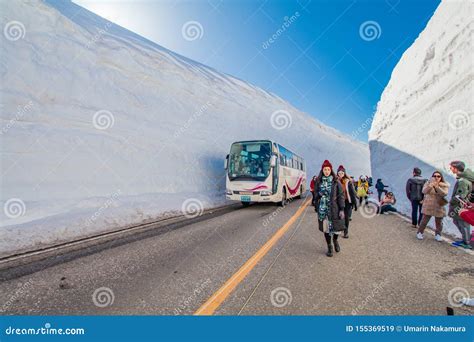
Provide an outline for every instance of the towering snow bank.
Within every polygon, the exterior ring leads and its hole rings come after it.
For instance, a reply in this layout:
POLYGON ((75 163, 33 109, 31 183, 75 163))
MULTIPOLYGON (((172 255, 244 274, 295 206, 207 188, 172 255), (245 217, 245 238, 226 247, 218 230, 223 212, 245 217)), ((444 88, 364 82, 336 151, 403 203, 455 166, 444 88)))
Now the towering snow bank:
POLYGON ((165 215, 179 213, 185 200, 195 198, 206 208, 225 204, 225 178, 223 162, 233 140, 273 138, 306 158, 309 172, 316 172, 325 158, 331 159, 335 165, 342 163, 354 174, 367 173, 369 166, 368 146, 323 125, 279 98, 247 83, 175 54, 133 33, 115 25, 70 2, 2 1, 2 27, 6 27, 1 46, 2 101, 1 162, 2 175, 1 198, 0 255, 31 249, 155 219, 165 215))
MULTIPOLYGON (((404 192, 406 180, 410 177, 414 166, 420 166, 425 177, 429 178, 435 168, 449 174, 449 162, 456 159, 464 160, 469 166, 473 167, 473 85, 474 66, 473 41, 473 20, 474 6, 472 1, 443 1, 440 5, 422 33, 405 53, 393 71, 390 81, 383 93, 369 134, 372 173, 375 178, 383 178, 392 188, 398 196, 400 209, 408 214, 410 206, 404 192)), ((449 223, 446 228, 448 232, 457 233, 455 228, 449 223)), ((453 186, 455 180, 450 176, 448 180, 453 186)))

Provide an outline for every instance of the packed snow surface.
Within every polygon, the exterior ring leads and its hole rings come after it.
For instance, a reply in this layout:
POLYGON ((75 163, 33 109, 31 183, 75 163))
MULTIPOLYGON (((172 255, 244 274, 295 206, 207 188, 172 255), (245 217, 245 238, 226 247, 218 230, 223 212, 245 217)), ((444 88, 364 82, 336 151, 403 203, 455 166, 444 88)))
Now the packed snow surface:
MULTIPOLYGON (((453 160, 464 160, 469 167, 474 167, 473 105, 474 101, 473 84, 474 68, 473 37, 474 5, 473 1, 443 1, 439 6, 423 31, 412 45, 403 55, 393 72, 390 80, 381 97, 369 135, 373 179, 382 178, 398 196, 398 208, 407 214, 412 211, 404 191, 406 182, 415 166, 421 167, 424 178, 429 178, 436 168, 445 173, 452 190, 455 180, 449 172, 449 162, 453 160)), ((457 235, 457 230, 450 220, 446 219, 445 232, 457 235)))
POLYGON ((1 164, 2 174, 1 195, 0 256, 38 248, 179 214, 183 208, 210 208, 226 204, 224 159, 233 141, 271 138, 305 158, 310 174, 318 172, 322 161, 328 157, 336 167, 342 163, 352 175, 367 174, 369 170, 369 153, 367 144, 356 141, 302 113, 280 98, 248 83, 178 55, 108 21, 70 2, 2 1, 1 5, 3 34, 1 48, 1 164))

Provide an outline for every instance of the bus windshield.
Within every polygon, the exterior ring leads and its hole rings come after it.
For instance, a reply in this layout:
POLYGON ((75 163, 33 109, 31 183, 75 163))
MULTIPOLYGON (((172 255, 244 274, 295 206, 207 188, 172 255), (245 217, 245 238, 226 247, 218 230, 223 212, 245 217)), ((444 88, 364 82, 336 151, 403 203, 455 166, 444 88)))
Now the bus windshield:
POLYGON ((270 171, 271 143, 267 141, 254 141, 252 142, 241 142, 235 143, 231 146, 231 150, 229 156, 229 166, 228 171, 229 179, 231 180, 243 178, 261 181, 265 180, 268 176, 270 171))

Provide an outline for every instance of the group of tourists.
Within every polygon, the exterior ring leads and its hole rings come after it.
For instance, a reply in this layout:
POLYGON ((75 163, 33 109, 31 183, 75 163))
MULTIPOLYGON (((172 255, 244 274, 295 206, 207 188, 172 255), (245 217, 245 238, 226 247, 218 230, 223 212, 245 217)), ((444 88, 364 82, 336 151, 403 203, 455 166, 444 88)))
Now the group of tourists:
MULTIPOLYGON (((450 185, 445 181, 443 174, 439 171, 434 171, 429 180, 423 178, 420 169, 416 167, 413 170, 413 176, 406 182, 406 194, 412 206, 411 218, 413 227, 417 228, 417 238, 422 240, 424 231, 431 218, 434 217, 436 226, 435 235, 436 241, 442 241, 443 218, 448 215, 461 233, 462 239, 453 243, 454 246, 460 246, 467 249, 471 249, 471 226, 474 222, 473 190, 474 174, 462 161, 452 161, 450 165, 450 171, 456 176, 456 181, 451 198, 447 199, 450 185), (448 211, 444 208, 449 204, 448 211)), ((338 253, 341 249, 338 239, 339 235, 349 239, 349 226, 353 210, 357 211, 358 205, 368 205, 368 198, 371 193, 372 178, 368 176, 360 176, 357 181, 348 175, 343 165, 339 166, 335 172, 331 163, 325 159, 318 175, 312 178, 310 188, 313 195, 313 205, 317 214, 319 230, 324 233, 327 246, 327 256, 332 257, 334 252, 338 253)), ((382 179, 378 179, 375 186, 379 199, 378 213, 383 214, 391 212, 397 212, 395 195, 391 191, 385 190, 388 186, 383 183, 382 179)))
POLYGON ((450 163, 450 170, 456 178, 454 188, 450 199, 447 198, 450 185, 444 178, 443 173, 437 170, 433 172, 429 180, 422 177, 420 168, 414 168, 413 173, 413 177, 408 180, 406 186, 406 194, 411 203, 412 209, 411 217, 412 221, 412 226, 417 229, 417 237, 420 241, 424 239, 424 230, 433 216, 435 220, 435 237, 436 241, 442 241, 441 233, 443 229, 443 220, 447 215, 452 219, 454 224, 461 234, 461 239, 452 243, 455 246, 459 246, 468 249, 472 249, 471 242, 471 225, 474 224, 473 215, 474 208, 472 203, 474 199, 473 187, 474 177, 473 171, 466 167, 465 163, 461 161, 454 161, 450 163), (449 203, 447 212, 446 207, 449 203))

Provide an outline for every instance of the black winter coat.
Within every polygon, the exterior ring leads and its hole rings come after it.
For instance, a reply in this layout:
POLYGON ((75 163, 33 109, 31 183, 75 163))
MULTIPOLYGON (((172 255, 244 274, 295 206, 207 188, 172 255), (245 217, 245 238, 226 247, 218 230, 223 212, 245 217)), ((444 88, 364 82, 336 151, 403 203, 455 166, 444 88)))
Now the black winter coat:
MULTIPOLYGON (((331 189, 330 199, 329 206, 330 206, 328 218, 332 221, 334 231, 341 231, 345 230, 345 224, 344 220, 339 218, 339 212, 344 210, 345 204, 345 198, 343 190, 342 185, 338 179, 334 177, 331 189)), ((321 177, 318 177, 315 182, 314 191, 313 195, 314 195, 315 210, 318 211, 319 205, 321 199, 321 195, 319 193, 321 181, 321 177)), ((323 221, 318 220, 319 226, 319 230, 323 232, 323 221)))
POLYGON ((423 196, 422 190, 424 185, 427 180, 428 179, 425 179, 420 176, 414 176, 407 181, 406 186, 406 192, 407 198, 411 201, 416 200, 420 201, 423 200, 424 194, 423 196))
POLYGON ((376 185, 375 186, 377 190, 377 191, 382 192, 383 192, 386 187, 389 187, 385 185, 384 184, 382 181, 377 181, 376 185))

